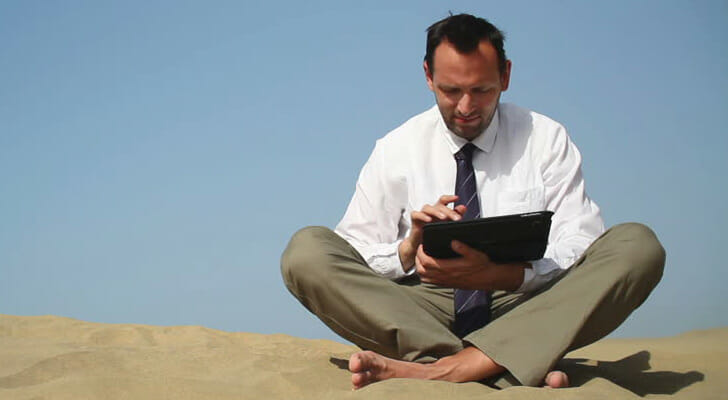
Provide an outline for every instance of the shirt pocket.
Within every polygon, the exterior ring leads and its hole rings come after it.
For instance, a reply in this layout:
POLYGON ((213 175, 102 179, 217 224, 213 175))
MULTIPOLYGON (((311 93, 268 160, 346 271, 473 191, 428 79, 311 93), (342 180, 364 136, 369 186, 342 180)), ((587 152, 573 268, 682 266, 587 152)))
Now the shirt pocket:
POLYGON ((543 187, 533 187, 533 188, 513 190, 504 190, 499 192, 497 196, 497 214, 502 215, 524 213, 531 212, 544 211, 545 203, 543 187))

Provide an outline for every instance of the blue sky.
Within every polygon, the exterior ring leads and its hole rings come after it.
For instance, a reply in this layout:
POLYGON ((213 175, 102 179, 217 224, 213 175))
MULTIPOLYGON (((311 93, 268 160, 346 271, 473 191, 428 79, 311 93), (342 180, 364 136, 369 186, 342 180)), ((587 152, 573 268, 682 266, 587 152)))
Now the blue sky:
POLYGON ((425 28, 452 10, 486 17, 507 33, 506 50, 513 63, 511 86, 503 100, 536 110, 563 123, 582 152, 588 192, 601 207, 607 226, 632 220, 646 223, 656 231, 668 253, 665 277, 650 299, 616 332, 616 336, 664 336, 689 330, 728 325, 728 268, 724 266, 728 213, 725 206, 728 139, 724 121, 728 106, 728 2, 620 1, 596 3, 576 1, 346 2, 277 2, 167 1, 1 1, 0 6, 0 313, 19 315, 53 314, 93 321, 169 325, 194 324, 232 331, 275 333, 331 339, 336 338, 288 294, 279 277, 279 256, 292 233, 306 225, 334 226, 345 210, 359 171, 377 139, 408 118, 435 104, 422 76, 425 28))

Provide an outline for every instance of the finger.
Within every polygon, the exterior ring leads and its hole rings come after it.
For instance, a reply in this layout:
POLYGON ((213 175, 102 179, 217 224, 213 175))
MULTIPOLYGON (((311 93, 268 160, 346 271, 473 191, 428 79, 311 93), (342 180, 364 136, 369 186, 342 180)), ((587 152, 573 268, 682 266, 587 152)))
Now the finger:
POLYGON ((415 267, 418 274, 422 274, 425 273, 425 269, 421 258, 420 251, 420 250, 422 246, 420 244, 417 249, 415 253, 415 267))
POLYGON ((419 273, 421 282, 434 284, 442 286, 448 286, 447 273, 448 268, 447 265, 454 262, 454 260, 444 259, 438 259, 431 257, 425 253, 422 245, 420 245, 416 256, 417 262, 420 266, 419 273))
POLYGON ((457 212, 442 204, 437 203, 433 205, 425 205, 421 211, 439 220, 445 221, 448 220, 457 220, 461 219, 461 215, 457 212))
POLYGON ((432 269, 426 267, 420 262, 416 258, 415 266, 416 270, 421 282, 426 283, 436 283, 434 274, 432 269))
POLYGON ((465 205, 461 204, 460 205, 456 205, 454 208, 454 212, 455 211, 461 215, 465 215, 467 208, 465 205))
POLYGON ((430 256, 424 251, 424 246, 420 245, 417 250, 416 257, 417 261, 425 268, 438 268, 438 260, 430 256))
POLYGON ((457 195, 443 195, 438 199, 438 203, 444 205, 446 205, 455 201, 459 198, 458 197, 457 195))
POLYGON ((427 277, 427 273, 426 269, 421 265, 422 264, 416 263, 416 271, 418 275, 422 281, 426 281, 427 277))
POLYGON ((413 211, 410 216, 411 220, 414 222, 423 223, 427 223, 432 222, 432 217, 429 215, 423 212, 419 211, 413 211))
POLYGON ((447 214, 446 214, 436 207, 429 204, 426 204, 422 209, 422 213, 427 215, 437 220, 443 220, 447 218, 447 214))
POLYGON ((425 280, 427 276, 427 271, 426 269, 420 261, 418 257, 416 255, 415 260, 415 269, 421 280, 425 281, 425 280))
POLYGON ((460 254, 464 258, 469 259, 476 258, 484 260, 486 263, 491 261, 487 254, 471 247, 466 244, 462 242, 454 239, 451 243, 451 247, 456 253, 460 254))
POLYGON ((442 213, 446 215, 449 220, 460 220, 462 217, 460 213, 452 209, 445 205, 440 204, 436 204, 434 207, 442 213))

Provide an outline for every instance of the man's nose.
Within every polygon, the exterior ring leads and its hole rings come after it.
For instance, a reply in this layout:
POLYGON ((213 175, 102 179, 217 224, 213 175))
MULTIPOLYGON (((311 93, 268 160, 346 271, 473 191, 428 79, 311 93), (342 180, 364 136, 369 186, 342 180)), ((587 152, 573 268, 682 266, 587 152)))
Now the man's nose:
POLYGON ((460 99, 457 106, 457 111, 463 116, 468 116, 475 111, 475 106, 471 95, 466 93, 460 99))

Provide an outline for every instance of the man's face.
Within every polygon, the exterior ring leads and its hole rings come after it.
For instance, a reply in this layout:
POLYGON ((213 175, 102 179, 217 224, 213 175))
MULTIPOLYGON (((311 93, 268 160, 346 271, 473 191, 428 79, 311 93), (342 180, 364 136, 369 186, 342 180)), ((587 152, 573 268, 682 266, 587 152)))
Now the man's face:
POLYGON ((495 113, 501 92, 508 89, 511 63, 507 60, 506 71, 501 75, 498 66, 498 57, 495 48, 487 41, 481 41, 477 49, 469 54, 459 53, 450 41, 444 40, 435 48, 433 60, 433 72, 425 62, 424 67, 428 85, 435 95, 438 107, 447 126, 453 133, 467 140, 472 140, 482 133, 489 125, 495 113))

